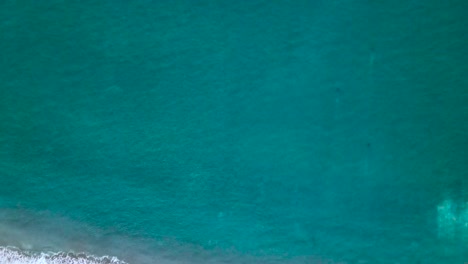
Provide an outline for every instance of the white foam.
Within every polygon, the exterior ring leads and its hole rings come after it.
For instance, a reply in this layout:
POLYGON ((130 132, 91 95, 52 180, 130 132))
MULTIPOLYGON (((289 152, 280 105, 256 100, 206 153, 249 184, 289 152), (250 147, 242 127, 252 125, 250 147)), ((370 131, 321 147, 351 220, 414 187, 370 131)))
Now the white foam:
POLYGON ((105 264, 127 264, 115 257, 111 257, 107 256, 99 257, 94 256, 83 253, 76 253, 68 252, 70 253, 63 252, 35 253, 24 251, 14 247, 0 247, 0 263, 5 264, 105 264))
POLYGON ((437 216, 438 232, 439 238, 447 239, 452 240, 462 239, 464 243, 468 241, 468 202, 463 203, 454 201, 450 199, 446 199, 437 206, 437 216))

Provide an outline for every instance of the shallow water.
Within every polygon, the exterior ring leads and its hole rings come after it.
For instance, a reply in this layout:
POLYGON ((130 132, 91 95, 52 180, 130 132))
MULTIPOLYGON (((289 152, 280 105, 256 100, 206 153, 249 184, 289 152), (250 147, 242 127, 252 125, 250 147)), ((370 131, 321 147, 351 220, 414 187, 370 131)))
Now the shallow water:
MULTIPOLYGON (((21 0, 0 2, 0 255, 0 261, 10 254, 19 254, 15 262, 47 263, 54 255, 66 262, 66 254, 83 252, 84 256, 112 256, 129 263, 361 263, 460 263, 468 261, 468 140, 468 64, 468 36, 467 1, 382 1, 375 3, 364 1, 235 2, 185 1, 96 1, 78 2, 21 0)), ((75 262, 87 260, 72 255, 75 262)))

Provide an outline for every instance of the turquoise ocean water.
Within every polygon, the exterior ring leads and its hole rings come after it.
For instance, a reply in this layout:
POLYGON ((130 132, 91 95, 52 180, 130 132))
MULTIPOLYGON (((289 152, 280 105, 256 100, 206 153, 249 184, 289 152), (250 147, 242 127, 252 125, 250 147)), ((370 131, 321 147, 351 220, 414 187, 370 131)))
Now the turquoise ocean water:
POLYGON ((225 263, 468 263, 468 1, 364 1, 360 0, 314 1, 181 1, 119 1, 4 0, 0 2, 0 263, 128 263, 132 264, 225 263))

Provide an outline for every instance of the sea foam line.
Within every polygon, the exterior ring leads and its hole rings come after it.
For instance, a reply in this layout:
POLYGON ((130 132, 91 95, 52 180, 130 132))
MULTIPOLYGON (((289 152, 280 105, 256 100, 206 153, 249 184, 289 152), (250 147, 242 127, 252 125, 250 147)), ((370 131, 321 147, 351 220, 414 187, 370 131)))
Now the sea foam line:
POLYGON ((4 247, 0 246, 0 263, 5 264, 129 264, 125 262, 120 260, 116 257, 112 257, 108 256, 97 257, 92 255, 88 255, 84 253, 62 252, 48 252, 36 253, 24 251, 15 247, 4 247))

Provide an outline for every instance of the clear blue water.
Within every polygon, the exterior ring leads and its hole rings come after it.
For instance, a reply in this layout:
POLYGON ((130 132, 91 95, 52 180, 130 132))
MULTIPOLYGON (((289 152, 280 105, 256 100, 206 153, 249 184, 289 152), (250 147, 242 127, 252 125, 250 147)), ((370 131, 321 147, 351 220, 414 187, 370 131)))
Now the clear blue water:
POLYGON ((110 255, 130 263, 354 263, 462 263, 468 261, 468 49, 468 1, 217 1, 60 1, 2 0, 0 6, 0 260, 6 262, 6 256, 19 256, 21 263, 74 263, 81 258, 73 254, 70 260, 55 252, 84 252, 84 256, 96 255, 89 263, 107 263, 98 256, 110 255))

